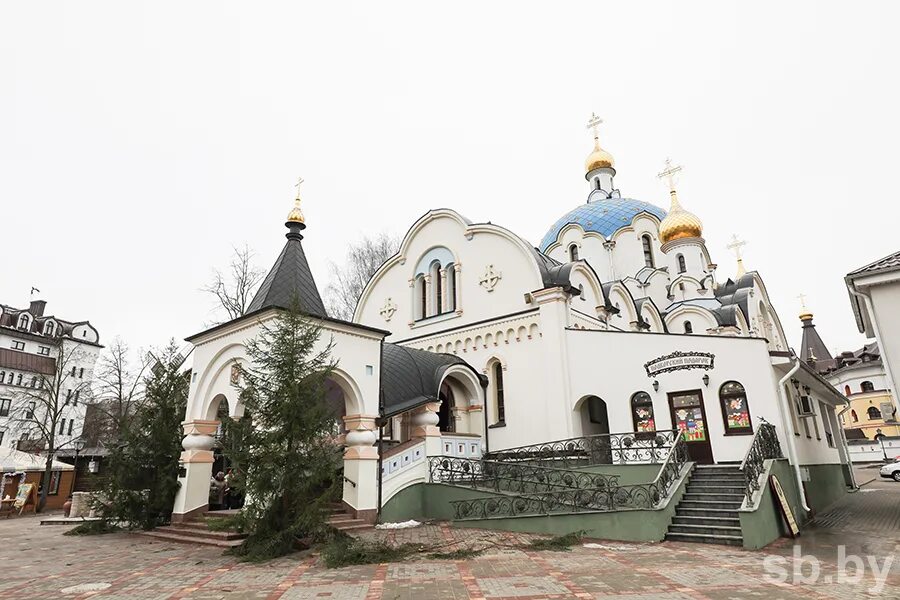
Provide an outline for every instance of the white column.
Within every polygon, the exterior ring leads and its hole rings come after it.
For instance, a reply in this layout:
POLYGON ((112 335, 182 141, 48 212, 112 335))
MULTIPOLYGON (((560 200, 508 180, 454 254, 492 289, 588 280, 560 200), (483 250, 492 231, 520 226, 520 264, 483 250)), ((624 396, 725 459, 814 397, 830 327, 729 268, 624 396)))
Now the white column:
POLYGON ((449 304, 448 299, 449 297, 447 283, 447 272, 445 268, 440 268, 439 271, 440 282, 441 298, 441 312, 447 312, 449 308, 449 304))
POLYGON ((376 416, 372 415, 350 415, 343 418, 348 432, 345 437, 344 465, 343 502, 355 511, 355 517, 374 523, 377 514, 378 450, 374 445, 377 440, 376 416))
POLYGON ((442 454, 441 437, 441 433, 438 427, 439 419, 438 413, 441 402, 429 402, 413 411, 411 422, 413 426, 412 437, 424 438, 425 442, 426 456, 436 456, 442 454))
POLYGON ((425 314, 421 316, 424 318, 433 315, 435 310, 435 303, 433 295, 433 291, 431 281, 431 275, 429 274, 424 276, 424 281, 426 301, 425 314))
POLYGON ((207 510, 212 472, 214 437, 220 422, 215 420, 194 420, 181 423, 186 437, 182 441, 183 451, 180 458, 180 467, 184 469, 183 474, 179 476, 180 486, 176 495, 172 518, 173 522, 181 522, 193 516, 201 514, 207 510))
POLYGON ((461 289, 462 288, 460 275, 461 271, 461 265, 455 263, 453 266, 455 272, 454 285, 454 289, 455 299, 454 306, 456 314, 462 314, 461 289))
MULTIPOLYGON (((576 435, 573 422, 574 404, 577 400, 572 395, 569 367, 567 331, 570 314, 567 293, 558 287, 536 291, 531 294, 539 306, 541 338, 545 367, 542 373, 545 393, 550 397, 562 397, 562 403, 544 403, 544 420, 552 429, 547 432, 548 439, 564 439, 576 435), (557 416, 561 406, 565 414, 565 421, 561 422, 557 416)), ((537 413, 534 418, 541 418, 537 413)))

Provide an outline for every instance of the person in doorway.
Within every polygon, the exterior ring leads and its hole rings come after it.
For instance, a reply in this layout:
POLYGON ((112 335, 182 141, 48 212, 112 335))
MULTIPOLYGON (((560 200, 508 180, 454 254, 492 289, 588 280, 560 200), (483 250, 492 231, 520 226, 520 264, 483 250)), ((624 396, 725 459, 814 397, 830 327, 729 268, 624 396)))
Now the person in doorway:
POLYGON ((226 507, 224 505, 226 482, 225 484, 225 476, 224 472, 220 471, 211 479, 210 483, 209 500, 210 510, 221 510, 226 507))
POLYGON ((224 496, 224 504, 226 509, 232 509, 237 508, 237 491, 235 487, 235 476, 232 468, 227 468, 224 478, 225 485, 224 496))

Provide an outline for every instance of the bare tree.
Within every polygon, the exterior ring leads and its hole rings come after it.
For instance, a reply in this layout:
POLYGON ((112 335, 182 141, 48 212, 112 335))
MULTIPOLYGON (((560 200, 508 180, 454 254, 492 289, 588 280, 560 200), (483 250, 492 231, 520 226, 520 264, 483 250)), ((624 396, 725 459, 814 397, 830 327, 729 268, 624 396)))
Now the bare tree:
POLYGON ((372 237, 365 236, 357 243, 350 245, 344 264, 340 266, 334 263, 330 264, 332 279, 326 290, 325 302, 331 316, 348 321, 351 320, 362 292, 368 282, 381 265, 398 251, 401 240, 396 236, 383 232, 372 237))
POLYGON ((76 406, 80 402, 86 404, 91 401, 90 378, 82 378, 86 355, 78 343, 62 340, 55 348, 54 367, 43 372, 36 372, 30 384, 19 388, 12 399, 10 417, 21 436, 20 440, 34 450, 46 452, 46 459, 37 511, 43 511, 51 482, 54 454, 65 446, 58 441, 65 433, 62 427, 64 418, 72 414, 69 405, 76 406))
POLYGON ((140 354, 136 364, 132 360, 128 345, 120 338, 116 338, 101 359, 95 378, 97 386, 94 392, 95 402, 90 408, 91 418, 86 418, 82 437, 90 443, 108 443, 116 439, 119 433, 137 411, 143 399, 143 390, 142 381, 150 359, 148 354, 140 354))
POLYGON ((265 271, 252 265, 253 254, 246 245, 242 248, 234 248, 228 272, 224 273, 216 269, 211 283, 200 289, 216 297, 218 304, 217 308, 223 308, 229 320, 235 319, 245 314, 252 300, 258 286, 265 275, 265 271))

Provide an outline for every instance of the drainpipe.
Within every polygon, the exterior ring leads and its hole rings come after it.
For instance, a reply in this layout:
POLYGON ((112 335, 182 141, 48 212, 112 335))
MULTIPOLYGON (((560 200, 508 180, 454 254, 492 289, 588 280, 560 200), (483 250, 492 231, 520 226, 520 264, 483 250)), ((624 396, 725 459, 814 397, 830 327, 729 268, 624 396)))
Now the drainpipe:
POLYGON ((787 441, 789 458, 793 464, 800 501, 802 508, 807 512, 811 512, 812 509, 806 504, 805 494, 802 483, 802 479, 795 446, 793 438, 793 433, 789 427, 785 410, 789 405, 789 399, 785 391, 785 385, 790 379, 800 368, 800 359, 796 357, 794 366, 784 377, 779 380, 778 388, 780 397, 782 401, 779 405, 779 411, 783 430, 787 441))
POLYGON ((484 425, 483 426, 483 446, 482 454, 484 455, 489 452, 489 443, 488 436, 489 428, 487 388, 489 383, 487 377, 482 378, 476 374, 482 391, 482 409, 484 425))
POLYGON ((855 479, 855 475, 853 471, 853 465, 849 450, 849 446, 844 434, 843 421, 842 421, 844 414, 848 412, 851 408, 851 404, 849 399, 845 399, 846 406, 837 416, 837 424, 839 431, 839 437, 847 458, 847 464, 850 475, 851 484, 854 490, 858 490, 859 488, 855 479))

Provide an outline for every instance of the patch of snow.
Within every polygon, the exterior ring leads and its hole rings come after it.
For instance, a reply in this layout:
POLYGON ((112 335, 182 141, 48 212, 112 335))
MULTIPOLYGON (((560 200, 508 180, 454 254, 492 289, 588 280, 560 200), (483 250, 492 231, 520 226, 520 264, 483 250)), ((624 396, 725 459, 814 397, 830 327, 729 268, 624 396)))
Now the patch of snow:
POLYGON ((108 589, 113 584, 105 582, 99 582, 97 583, 88 583, 76 585, 61 589, 60 592, 67 595, 72 594, 81 594, 89 592, 99 592, 108 589))
POLYGON ((582 547, 589 549, 597 549, 617 551, 623 551, 632 549, 631 547, 617 546, 610 546, 601 544, 593 543, 584 543, 582 547))
POLYGON ((395 523, 386 523, 378 524, 374 527, 377 529, 400 529, 413 528, 421 525, 421 523, 417 521, 413 520, 403 522, 395 523))

